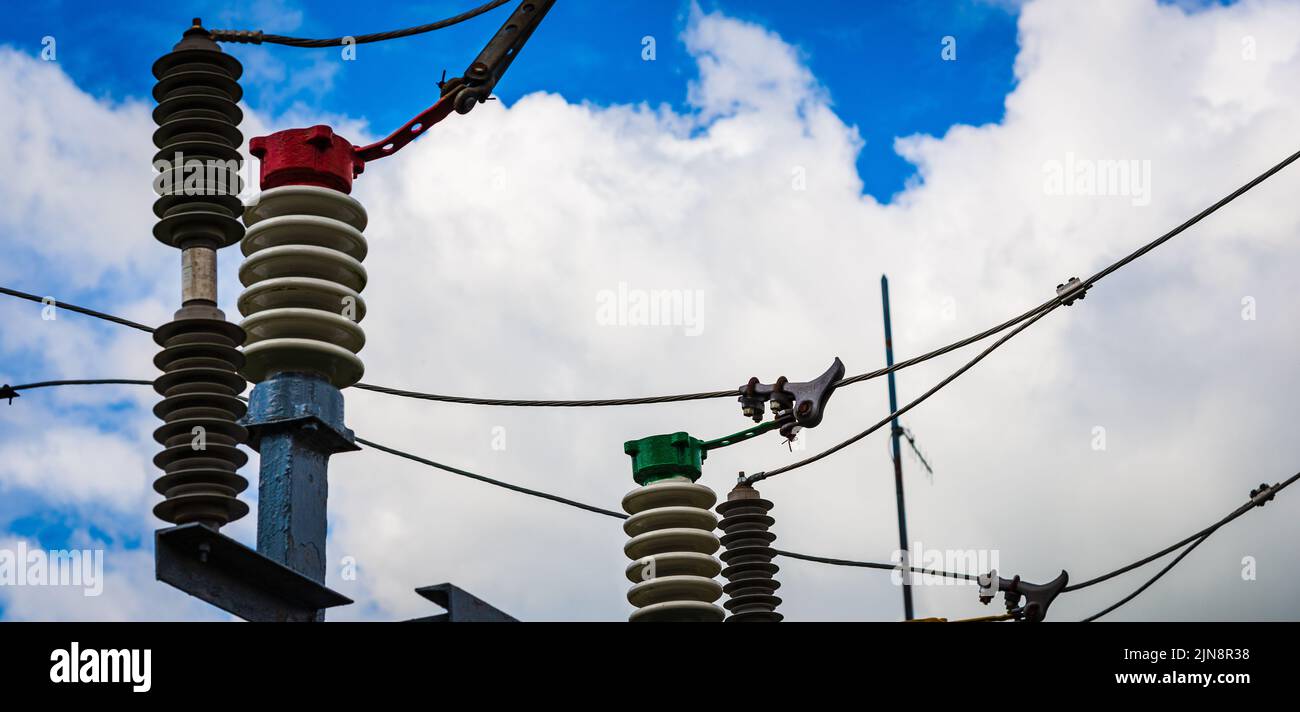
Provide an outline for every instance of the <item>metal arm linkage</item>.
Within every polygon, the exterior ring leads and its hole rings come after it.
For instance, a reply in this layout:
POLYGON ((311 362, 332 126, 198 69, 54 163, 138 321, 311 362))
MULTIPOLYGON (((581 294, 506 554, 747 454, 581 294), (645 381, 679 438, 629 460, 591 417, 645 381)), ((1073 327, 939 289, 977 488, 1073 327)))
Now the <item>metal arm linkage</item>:
POLYGON ((466 70, 464 76, 440 81, 441 99, 383 139, 362 147, 355 147, 355 155, 361 162, 370 162, 393 154, 452 113, 467 114, 478 104, 488 101, 494 88, 553 5, 556 0, 525 0, 512 14, 466 70))

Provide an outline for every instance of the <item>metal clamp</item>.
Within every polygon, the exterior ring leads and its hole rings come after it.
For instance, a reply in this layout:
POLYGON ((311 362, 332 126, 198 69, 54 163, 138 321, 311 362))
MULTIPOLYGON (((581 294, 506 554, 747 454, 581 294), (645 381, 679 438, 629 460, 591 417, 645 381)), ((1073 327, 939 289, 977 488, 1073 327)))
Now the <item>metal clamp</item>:
POLYGON ((837 356, 827 371, 813 381, 791 383, 783 375, 773 384, 762 384, 755 376, 739 389, 739 401, 744 416, 752 418, 756 422, 761 422, 764 414, 764 403, 770 402, 774 420, 779 424, 781 435, 792 440, 800 429, 815 427, 822 421, 827 401, 844 375, 845 366, 837 356))
MULTIPOLYGON (((1275 496, 1277 487, 1268 485, 1267 483, 1261 483, 1258 488, 1251 490, 1250 495, 1253 504, 1258 507, 1262 507, 1275 496)), ((1 393, 0 397, 3 397, 1 393)))
MULTIPOLYGON (((1067 572, 1063 570, 1055 580, 1045 584, 1034 584, 1023 582, 1018 574, 1013 579, 998 578, 996 591, 1003 593, 1007 612, 1020 622, 1040 623, 1045 619, 1049 606, 1068 584, 1069 577, 1067 572), (1021 605, 1022 597, 1025 602, 1021 605)), ((992 579, 996 575, 995 571, 979 576, 978 581, 980 590, 979 601, 986 605, 992 601, 995 596, 992 579)))
POLYGON ((1061 302, 1065 306, 1070 306, 1077 300, 1081 300, 1085 299, 1087 291, 1091 285, 1085 286, 1078 277, 1072 277, 1063 284, 1058 284, 1056 288, 1056 293, 1061 302))

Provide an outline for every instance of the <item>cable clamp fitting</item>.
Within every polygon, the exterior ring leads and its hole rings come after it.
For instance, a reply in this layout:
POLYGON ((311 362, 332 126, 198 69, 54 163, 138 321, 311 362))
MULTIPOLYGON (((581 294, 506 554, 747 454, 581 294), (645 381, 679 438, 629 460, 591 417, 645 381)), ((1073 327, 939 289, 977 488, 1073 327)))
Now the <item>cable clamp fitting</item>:
MULTIPOLYGON (((1265 483, 1261 483, 1258 488, 1254 489, 1250 492, 1251 499, 1255 506, 1262 507, 1269 501, 1273 499, 1276 493, 1276 488, 1268 485, 1265 483)), ((5 395, 0 391, 0 396, 5 395)))
POLYGON ((8 384, 4 384, 0 389, 0 398, 6 399, 11 406, 14 399, 20 397, 20 394, 8 384))
POLYGON ((1061 302, 1065 306, 1070 306, 1077 300, 1082 300, 1086 298, 1086 293, 1090 286, 1085 286, 1078 277, 1072 277, 1063 284, 1058 284, 1056 288, 1056 293, 1061 302))
POLYGON ((1045 584, 1034 584, 1023 582, 1018 575, 1011 579, 1000 578, 995 570, 987 574, 980 575, 977 580, 980 587, 979 599, 981 603, 986 605, 992 601, 998 591, 1003 593, 1007 612, 1018 622, 1040 623, 1046 618, 1047 610, 1054 600, 1068 584, 1068 574, 1064 569, 1055 580, 1045 584))
POLYGON ((755 377, 750 378, 747 384, 738 389, 742 414, 757 423, 762 421, 765 410, 765 403, 770 403, 774 420, 780 424, 780 432, 788 440, 793 440, 800 429, 816 427, 822 420, 827 402, 844 375, 845 366, 837 356, 827 371, 813 381, 792 383, 783 375, 773 384, 763 384, 755 377))

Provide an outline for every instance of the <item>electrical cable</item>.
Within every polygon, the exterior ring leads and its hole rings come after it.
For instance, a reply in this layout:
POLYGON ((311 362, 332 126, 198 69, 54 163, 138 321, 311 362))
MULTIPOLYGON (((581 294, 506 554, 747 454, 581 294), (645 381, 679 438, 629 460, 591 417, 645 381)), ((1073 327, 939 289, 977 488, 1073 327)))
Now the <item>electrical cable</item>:
POLYGON ((1158 558, 1189 541, 1195 540, 1172 561, 1137 589, 1116 603, 1082 621, 1091 622, 1119 608, 1135 598, 1166 574, 1202 543, 1219 529, 1257 507, 1261 507, 1283 489, 1300 479, 1300 473, 1297 473, 1286 480, 1271 487, 1263 486, 1252 493, 1251 500, 1211 526, 1152 556, 1111 573, 1072 587, 1065 588, 1062 592, 1067 592, 1098 583, 1114 576, 1158 558))
POLYGON ((524 494, 549 500, 587 511, 621 519, 628 519, 627 515, 544 492, 512 484, 465 470, 426 459, 406 452, 375 443, 360 437, 355 437, 356 442, 374 449, 444 471, 524 494))
MULTIPOLYGON (((739 389, 651 397, 595 400, 542 400, 490 399, 452 396, 403 390, 357 383, 361 388, 387 394, 433 401, 481 405, 497 405, 521 407, 568 407, 634 405, 708 399, 738 395, 739 389)), ((1071 293, 1080 296, 1094 284, 1178 235, 1228 204, 1300 158, 1299 150, 1173 229, 1149 242, 1080 283, 1071 293)), ((898 362, 892 366, 842 379, 837 387, 872 379, 915 365, 971 344, 1039 316, 1063 302, 1060 294, 1040 305, 989 329, 915 357, 898 362)), ((152 333, 152 328, 107 314, 63 303, 64 308, 152 333)), ((0 293, 40 302, 45 301, 37 296, 0 287, 0 293)))
MULTIPOLYGON (((367 447, 454 474, 520 493, 552 501, 593 513, 620 519, 627 519, 628 515, 545 492, 524 487, 431 460, 394 448, 388 447, 357 436, 354 441, 367 447)), ((153 385, 150 381, 127 379, 87 379, 83 380, 48 381, 12 386, 11 390, 20 390, 69 385, 104 384, 153 385)), ((887 570, 898 569, 896 565, 872 562, 854 562, 777 550, 778 555, 810 561, 887 570)), ((912 572, 972 580, 977 580, 975 576, 911 567, 912 572)))
POLYGON ((13 386, 8 387, 12 390, 17 391, 57 386, 74 385, 140 385, 153 386, 153 381, 134 379, 74 379, 72 380, 58 380, 38 382, 13 386))
MULTIPOLYGON (((1062 593, 1075 591, 1103 582, 1134 569, 1139 568, 1162 557, 1200 537, 1209 535, 1219 528, 1234 520, 1258 505, 1253 500, 1238 508, 1220 520, 1166 548, 1125 566, 1089 580, 1068 586, 1062 589, 1062 593)), ((1273 495, 1300 479, 1300 472, 1290 478, 1275 486, 1271 491, 1273 495)))
POLYGON ((401 38, 425 33, 449 27, 477 17, 506 3, 511 0, 492 0, 461 14, 431 23, 397 30, 352 36, 346 36, 327 39, 311 39, 264 33, 260 30, 226 30, 222 29, 208 30, 212 39, 221 42, 260 44, 266 43, 305 48, 316 48, 340 46, 350 39, 352 44, 362 44, 401 38))
POLYGON ((0 292, 7 295, 68 310, 126 326, 149 333, 154 333, 154 328, 139 323, 109 314, 78 306, 57 301, 50 297, 43 297, 0 286, 0 292))
POLYGON ((1210 537, 1210 533, 1203 535, 1183 551, 1155 575, 1136 590, 1124 598, 1105 609, 1093 615, 1083 619, 1079 622, 1092 622, 1122 606, 1136 597, 1161 578, 1179 563, 1198 546, 1210 537))
MULTIPOLYGON (((391 395, 433 401, 478 405, 524 407, 578 407, 636 405, 710 399, 738 395, 739 389, 734 389, 650 397, 588 400, 552 400, 490 399, 433 394, 358 383, 358 388, 391 395)), ((1072 293, 1080 295, 1097 282, 1178 235, 1239 197, 1300 158, 1299 150, 1175 228, 1147 243, 1083 281, 1072 293)), ((1058 295, 1036 307, 991 328, 923 354, 897 362, 892 366, 842 379, 835 386, 843 386, 877 378, 926 361, 977 342, 1031 319, 1035 319, 1061 303, 1062 295, 1058 295)), ((153 328, 95 310, 68 304, 58 304, 63 308, 151 333, 153 328)), ((0 286, 0 293, 42 303, 44 298, 0 286)))
MULTIPOLYGON (((1110 612, 1134 598, 1162 576, 1212 533, 1254 508, 1262 505, 1288 486, 1300 479, 1300 472, 1273 487, 1263 487, 1246 503, 1216 523, 1159 552, 1126 566, 1090 580, 1064 588, 1061 593, 1072 592, 1104 581, 1151 562, 1193 540, 1197 541, 1154 577, 1136 591, 1109 608, 1087 619, 1091 621, 1110 612)), ((431 467, 488 484, 602 515, 619 519, 628 519, 627 515, 560 496, 516 485, 424 458, 362 438, 357 437, 355 441, 367 447, 431 467)), ((778 556, 831 565, 893 571, 899 568, 897 564, 832 558, 775 549, 778 556)), ((68 385, 110 384, 153 385, 150 381, 130 379, 81 379, 77 380, 47 381, 11 386, 11 391, 68 385)), ((971 581, 977 581, 979 576, 911 566, 909 570, 913 573, 971 581)))
MULTIPOLYGON (((423 458, 410 453, 378 444, 357 436, 354 441, 368 447, 431 467, 509 490, 552 501, 586 511, 623 520, 628 519, 628 515, 618 512, 587 504, 568 498, 516 485, 479 474, 423 458)), ((873 562, 852 562, 780 550, 774 550, 777 555, 814 562, 831 563, 883 570, 895 570, 900 568, 896 565, 873 562)), ((912 572, 975 581, 978 576, 914 567, 909 567, 912 572)))
MULTIPOLYGON (((912 408, 948 384, 1005 342, 1069 299, 1081 298, 1092 285, 1180 234, 1300 158, 1299 150, 1245 184, 1176 227, 1142 246, 1056 297, 995 329, 1032 314, 1030 318, 921 396, 866 430, 820 453, 771 471, 755 473, 744 479, 748 485, 804 466, 822 459, 860 440, 912 408)), ((896 364, 899 368, 907 362, 896 364)))
POLYGON ((476 398, 431 394, 360 383, 354 387, 374 392, 409 398, 452 403, 491 406, 524 407, 580 407, 637 405, 710 399, 738 395, 739 389, 671 395, 614 399, 580 400, 536 400, 476 398))
MULTIPOLYGON (((638 405, 709 399, 739 395, 740 389, 657 396, 614 399, 556 400, 492 399, 443 395, 405 390, 365 383, 357 383, 353 387, 383 394, 425 400, 473 405, 527 407, 580 407, 638 405)), ((928 353, 900 362, 889 368, 845 379, 839 384, 854 383, 887 374, 902 368, 919 363, 982 339, 1005 328, 1007 324, 1019 323, 1014 319, 998 326, 928 353)), ((55 302, 56 306, 137 329, 153 334, 154 328, 95 310, 70 304, 55 302)), ((0 286, 1 293, 44 304, 45 298, 0 286)))
MULTIPOLYGON (((774 550, 778 555, 790 558, 831 565, 874 569, 879 570, 898 570, 900 565, 884 563, 839 559, 802 554, 781 550, 774 550)), ((978 581, 978 575, 956 573, 913 566, 908 566, 910 572, 918 574, 929 575, 972 581, 978 581)))

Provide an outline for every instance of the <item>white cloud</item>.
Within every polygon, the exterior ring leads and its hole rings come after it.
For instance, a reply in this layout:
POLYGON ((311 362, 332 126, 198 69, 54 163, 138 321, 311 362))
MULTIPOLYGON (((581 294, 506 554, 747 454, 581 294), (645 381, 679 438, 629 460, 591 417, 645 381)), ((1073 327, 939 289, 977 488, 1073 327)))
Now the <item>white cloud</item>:
MULTIPOLYGON (((91 540, 84 532, 78 532, 68 549, 82 552, 83 561, 102 562, 102 572, 90 565, 82 569, 90 578, 81 579, 85 585, 0 585, 0 599, 6 620, 23 621, 69 620, 88 621, 161 621, 228 620, 231 616, 154 580, 152 552, 145 550, 125 550, 119 547, 104 548, 103 542, 91 540)), ((0 549, 12 557, 21 552, 49 551, 33 540, 8 537, 0 539, 0 549)))
MULTIPOLYGON (((1021 52, 1003 123, 898 139, 897 149, 918 167, 919 179, 888 206, 863 196, 853 161, 861 142, 790 46, 765 29, 715 14, 693 14, 683 39, 702 64, 687 116, 648 107, 596 107, 541 93, 452 117, 397 157, 369 165, 355 192, 369 210, 368 382, 482 396, 593 397, 720 389, 757 376, 812 377, 839 354, 855 373, 881 365, 878 275, 890 274, 897 351, 909 356, 983 328, 1046 298, 1059 281, 1089 272, 1185 219, 1289 152, 1300 103, 1287 88, 1297 64, 1296 5, 1267 1, 1196 12, 1144 2, 1089 6, 1051 1, 1025 4, 1020 21, 1021 52), (596 295, 622 282, 634 288, 700 290, 706 295, 705 332, 692 338, 673 328, 600 326, 596 295), (1151 162, 1151 201, 1141 208, 1126 196, 1047 195, 1043 167, 1067 157, 1151 162), (1240 52, 1246 36, 1257 40, 1253 60, 1240 52)), ((1290 431, 1300 339, 1291 325, 1297 298, 1287 266, 1298 258, 1294 167, 1168 245, 1098 285, 1085 301, 1049 317, 906 418, 938 469, 933 486, 909 462, 908 497, 912 538, 934 548, 997 548, 1004 571, 1040 581, 1067 567, 1078 581, 1169 544, 1237 506, 1254 484, 1287 477, 1298 458, 1290 431), (1091 450, 1096 426, 1107 428, 1107 450, 1091 450), (1257 320, 1241 319, 1242 298, 1256 300, 1257 320)), ((331 471, 332 560, 356 557, 359 579, 330 582, 363 604, 331 617, 410 617, 431 612, 411 588, 450 580, 523 619, 618 619, 626 613, 618 522, 474 483, 375 452, 336 456, 331 471)), ((632 483, 622 440, 681 429, 712 438, 745 425, 727 400, 615 410, 510 410, 421 403, 350 390, 349 423, 365 438, 612 509, 632 483), (505 427, 507 449, 491 449, 494 427, 505 427)), ((1116 618, 1295 618, 1300 579, 1287 541, 1299 534, 1288 495, 1226 528, 1116 618), (1256 556, 1260 580, 1242 582, 1240 558, 1256 556)), ((826 555, 886 560, 895 543, 892 476, 882 434, 812 467, 767 482, 782 547, 826 555)), ((893 619, 899 611, 889 575, 780 560, 791 618, 893 619)), ((158 287, 150 313, 171 310, 173 267, 147 237, 148 211, 145 203, 96 221, 111 228, 79 267, 81 279, 115 293, 119 269, 158 287)), ((884 415, 882 382, 842 389, 804 453, 789 453, 772 438, 713 453, 704 482, 724 492, 736 471, 770 468, 835 443, 884 415)), ((79 102, 84 114, 123 122, 123 136, 145 136, 147 117, 140 106, 103 107, 30 59, 8 52, 5 76, 49 72, 26 101, 58 124, 60 103, 79 102)), ((972 588, 926 588, 917 592, 920 613, 956 616, 981 613, 972 588)), ((1140 573, 1057 603, 1056 617, 1077 618, 1100 609, 1140 582, 1140 573)), ((107 155, 77 153, 43 180, 93 165, 128 181, 117 159, 137 151, 124 141, 107 155)), ((904 401, 956 367, 958 355, 900 373, 904 401)), ((72 235, 80 225, 66 198, 39 215, 50 234, 72 235)), ((22 244, 46 269, 69 250, 55 240, 22 244)), ((75 373, 77 355, 47 340, 60 370, 75 373)), ((224 302, 233 301, 235 257, 225 256, 224 302)), ((54 441, 39 440, 39 461, 56 462, 54 441)), ((252 114, 246 135, 279 124, 252 114)), ((35 189, 2 185, 6 198, 35 189)), ((31 224, 10 218, 6 235, 31 224)))

